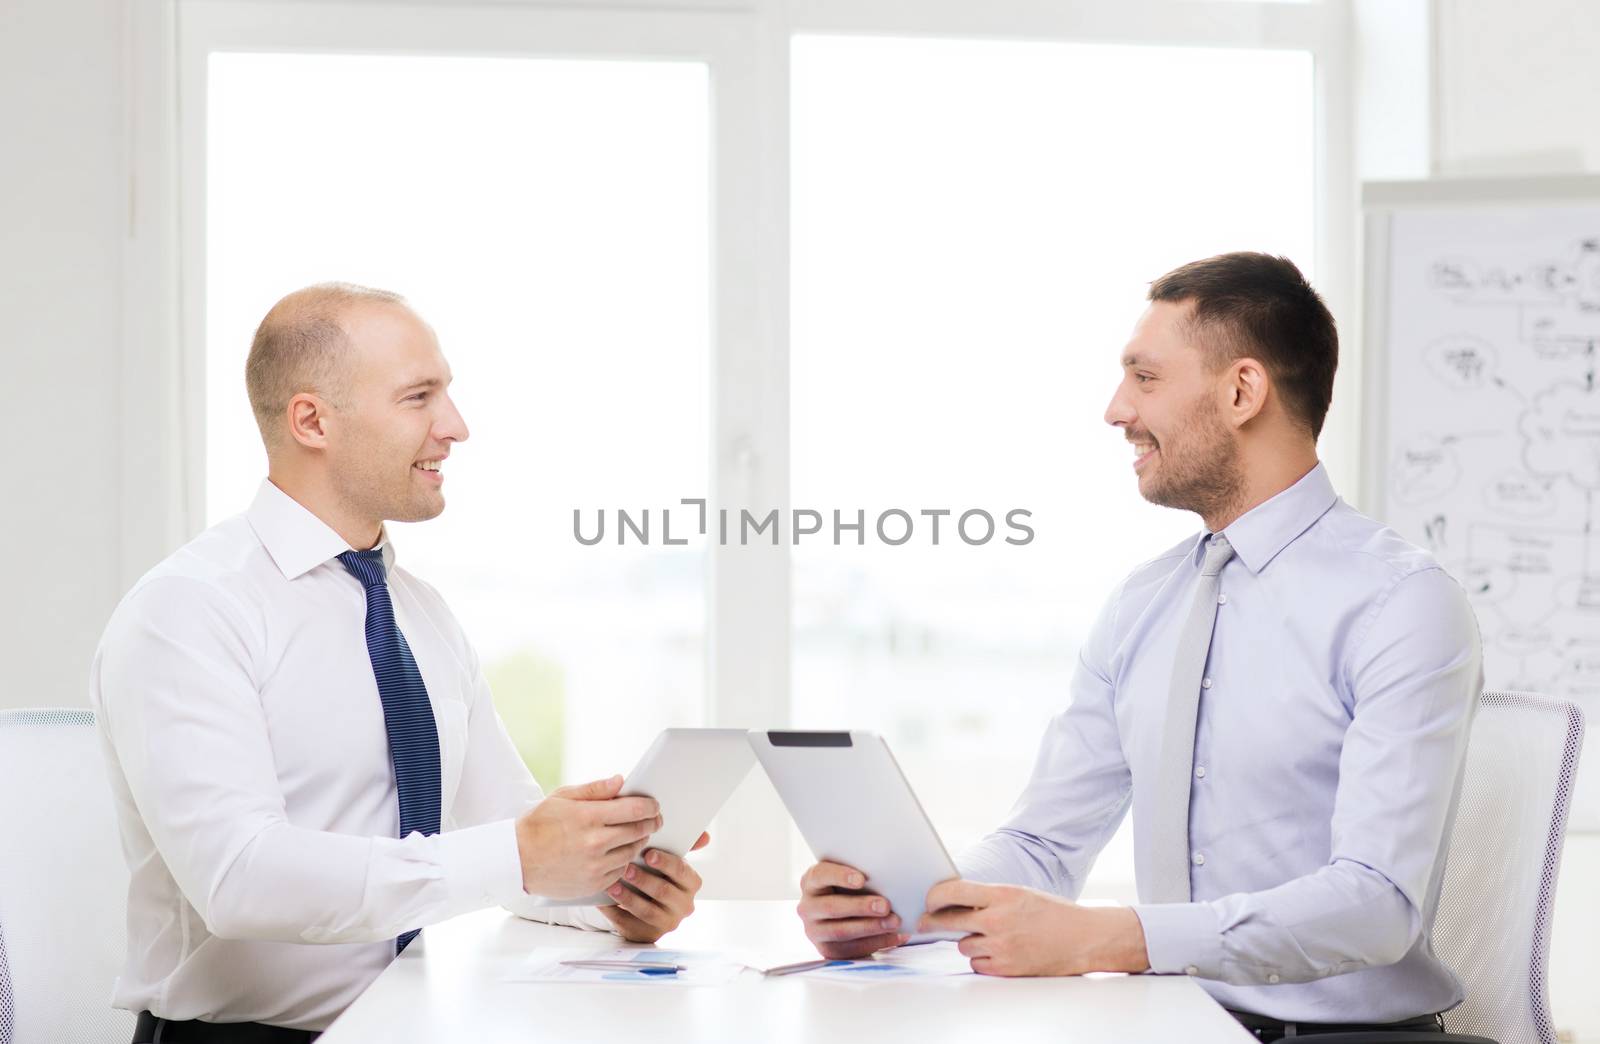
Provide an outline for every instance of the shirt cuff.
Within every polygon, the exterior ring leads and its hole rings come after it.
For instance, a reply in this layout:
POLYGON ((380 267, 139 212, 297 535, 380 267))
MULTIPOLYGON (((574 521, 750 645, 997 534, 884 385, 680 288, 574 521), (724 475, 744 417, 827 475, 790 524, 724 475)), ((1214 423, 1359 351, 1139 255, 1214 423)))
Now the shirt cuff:
POLYGON ((612 922, 602 914, 599 907, 589 906, 567 908, 572 926, 591 930, 616 933, 616 929, 612 922))
POLYGON ((521 865, 514 819, 499 821, 438 834, 440 862, 450 894, 452 909, 473 909, 506 904, 524 895, 521 865))
POLYGON ((616 933, 615 927, 596 907, 578 906, 546 906, 538 897, 524 896, 524 901, 506 904, 505 908, 518 917, 540 923, 581 929, 616 933))
POLYGON ((1143 926, 1150 971, 1163 974, 1182 974, 1214 979, 1221 979, 1222 947, 1218 916, 1209 904, 1192 902, 1140 905, 1132 907, 1143 926))

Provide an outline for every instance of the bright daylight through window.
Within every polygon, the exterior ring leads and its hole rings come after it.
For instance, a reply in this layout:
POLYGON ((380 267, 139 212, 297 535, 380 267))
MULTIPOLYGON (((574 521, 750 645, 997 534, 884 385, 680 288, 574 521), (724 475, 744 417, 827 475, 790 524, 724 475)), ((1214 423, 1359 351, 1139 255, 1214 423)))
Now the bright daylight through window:
POLYGON ((243 390, 243 363, 255 325, 278 296, 314 281, 348 280, 403 292, 436 328, 456 380, 451 390, 472 432, 444 464, 448 509, 432 522, 392 527, 400 561, 440 588, 477 647, 512 736, 543 785, 623 771, 662 726, 704 724, 704 547, 580 545, 572 539, 572 509, 670 503, 707 487, 709 89, 706 68, 696 63, 216 53, 210 63, 207 171, 207 523, 245 508, 266 465, 243 390))
MULTIPOLYGON (((1306 52, 803 36, 793 44, 792 486, 795 505, 867 512, 867 544, 802 543, 795 555, 793 714, 797 726, 874 728, 884 733, 947 843, 957 849, 999 823, 1025 781, 1047 719, 1065 706, 1077 648, 1106 595, 1131 568, 1201 527, 1196 517, 1153 507, 1138 498, 1129 450, 1101 418, 1120 373, 1119 358, 1149 281, 1179 263, 1235 248, 1285 253, 1313 278, 1312 61, 1306 52), (1032 542, 968 546, 946 528, 936 548, 925 532, 900 547, 872 539, 873 519, 890 510, 1031 510, 1032 542)), ((1133 879, 1126 834, 1109 849, 1095 877, 1123 896, 1133 879)))

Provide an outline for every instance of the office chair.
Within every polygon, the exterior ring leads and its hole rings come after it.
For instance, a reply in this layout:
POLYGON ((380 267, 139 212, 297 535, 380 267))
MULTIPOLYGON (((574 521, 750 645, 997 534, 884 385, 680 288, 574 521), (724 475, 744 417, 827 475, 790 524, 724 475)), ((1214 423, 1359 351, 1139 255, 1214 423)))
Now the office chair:
POLYGON ((1526 693, 1491 691, 1482 694, 1472 727, 1463 782, 1432 934, 1435 953, 1461 978, 1467 999, 1443 1016, 1447 1033, 1367 1032, 1307 1037, 1318 1044, 1556 1044, 1557 1038, 1548 1003, 1547 976, 1552 914, 1569 804, 1584 734, 1583 714, 1573 702, 1526 693))
POLYGON ((0 822, 8 834, 0 852, 0 1044, 75 1044, 86 1041, 127 1041, 133 1037, 134 1014, 111 1007, 112 987, 125 955, 127 872, 93 713, 79 709, 0 710, 0 822))

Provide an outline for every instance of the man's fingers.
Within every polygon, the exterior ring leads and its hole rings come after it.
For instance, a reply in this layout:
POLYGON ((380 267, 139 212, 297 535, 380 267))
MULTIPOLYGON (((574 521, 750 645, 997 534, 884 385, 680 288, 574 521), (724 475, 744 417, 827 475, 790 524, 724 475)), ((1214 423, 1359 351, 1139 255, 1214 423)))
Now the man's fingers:
POLYGON ((967 881, 957 878, 934 885, 929 891, 925 901, 926 907, 931 910, 954 906, 980 909, 991 905, 995 899, 996 886, 967 881))
POLYGON ((654 819, 660 816, 659 804, 652 798, 637 796, 630 796, 613 799, 594 806, 599 822, 606 825, 613 825, 654 819))
POLYGON ((606 800, 614 797, 623 785, 623 776, 614 775, 605 779, 560 787, 552 792, 550 796, 576 800, 606 800))
POLYGON ((806 935, 814 942, 842 942, 897 933, 901 925, 898 916, 890 915, 882 918, 862 918, 818 921, 807 924, 806 935))
POLYGON ((893 933, 888 933, 842 942, 815 942, 819 953, 830 960, 853 959, 867 957, 880 950, 889 948, 901 944, 906 937, 893 933))
POLYGON ((845 918, 865 918, 888 915, 890 911, 889 900, 877 895, 854 895, 830 893, 807 897, 800 907, 800 914, 805 921, 817 921, 845 918))
POLYGON ((623 872, 622 878, 629 886, 655 901, 664 905, 686 892, 674 882, 631 863, 623 872))
POLYGON ((969 958, 987 957, 990 953, 988 937, 980 934, 969 934, 957 943, 957 950, 963 955, 969 958))
POLYGON ((674 927, 678 918, 672 909, 630 888, 619 883, 609 890, 617 906, 625 910, 641 921, 663 932, 674 927))
POLYGON ((691 848, 690 851, 696 851, 706 846, 710 843, 710 837, 708 832, 703 832, 691 848))
POLYGON ((624 930, 628 927, 642 924, 638 919, 619 906, 602 906, 597 908, 612 924, 620 930, 624 930))
POLYGON ((618 906, 599 907, 601 912, 611 923, 623 939, 635 942, 653 942, 665 932, 646 923, 626 910, 618 906))
POLYGON ((603 867, 610 881, 620 877, 628 865, 632 865, 642 854, 648 841, 636 841, 607 850, 603 857, 603 867))
POLYGON ((918 930, 924 932, 959 931, 964 932, 982 932, 983 916, 981 911, 960 907, 952 907, 946 909, 925 913, 919 921, 918 930))
POLYGON ((832 888, 857 889, 864 887, 866 880, 865 875, 854 868, 841 864, 823 861, 814 865, 802 876, 801 885, 803 891, 815 893, 832 888))
POLYGON ((686 860, 663 850, 650 849, 645 852, 645 862, 658 873, 679 887, 691 893, 697 891, 702 883, 701 877, 686 860))
POLYGON ((596 835, 596 842, 610 849, 645 841, 660 828, 662 820, 658 817, 635 822, 626 823, 601 828, 596 835))

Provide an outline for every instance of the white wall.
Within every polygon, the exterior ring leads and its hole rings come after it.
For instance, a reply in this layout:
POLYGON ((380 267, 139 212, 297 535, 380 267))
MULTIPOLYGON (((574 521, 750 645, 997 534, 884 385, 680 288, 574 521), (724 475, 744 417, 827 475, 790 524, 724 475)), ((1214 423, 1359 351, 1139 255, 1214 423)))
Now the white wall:
POLYGON ((1600 5, 1588 0, 1440 0, 1437 9, 1437 107, 1436 170, 1446 174, 1537 174, 1600 170, 1600 5))
POLYGON ((127 193, 123 173, 123 0, 5 0, 0 5, 0 198, 0 384, 6 465, 0 474, 0 707, 85 704, 87 668, 100 629, 119 595, 118 353, 121 323, 121 228, 127 193))

